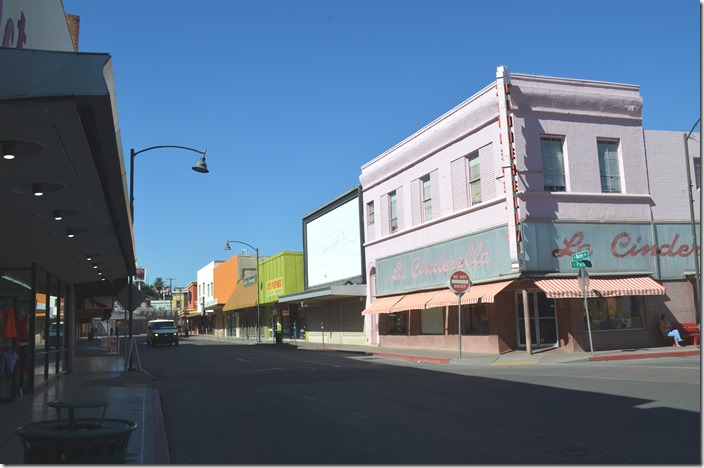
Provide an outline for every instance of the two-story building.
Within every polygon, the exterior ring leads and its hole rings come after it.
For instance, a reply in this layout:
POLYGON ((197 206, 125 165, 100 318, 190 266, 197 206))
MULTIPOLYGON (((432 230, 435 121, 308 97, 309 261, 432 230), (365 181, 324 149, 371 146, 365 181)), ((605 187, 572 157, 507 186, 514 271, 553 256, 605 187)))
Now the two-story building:
POLYGON ((667 313, 673 321, 698 321, 692 277, 697 275, 694 258, 701 240, 693 239, 691 226, 700 221, 698 195, 691 214, 687 183, 687 163, 692 174, 699 174, 699 134, 687 142, 683 133, 642 130, 642 98, 637 85, 515 74, 499 66, 496 81, 433 122, 363 166, 360 178, 363 193, 368 301, 364 313, 368 343, 445 350, 461 346, 468 351, 498 353, 531 346, 589 350, 587 310, 595 349, 657 345, 663 342, 657 327, 660 313, 667 313), (473 286, 459 299, 448 287, 449 278, 456 269, 468 272, 473 286), (590 277, 586 300, 577 280, 577 271, 584 268, 590 277))

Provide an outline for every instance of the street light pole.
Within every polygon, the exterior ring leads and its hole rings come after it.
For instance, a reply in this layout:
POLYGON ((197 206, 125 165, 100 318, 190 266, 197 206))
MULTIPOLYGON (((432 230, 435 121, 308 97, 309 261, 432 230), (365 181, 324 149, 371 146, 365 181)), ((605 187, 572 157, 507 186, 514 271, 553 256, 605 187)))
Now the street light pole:
MULTIPOLYGON (((191 168, 198 173, 209 173, 205 159, 207 149, 202 151, 193 148, 181 146, 169 145, 160 145, 151 147, 136 151, 132 148, 130 151, 130 176, 129 197, 131 222, 134 226, 134 161, 136 156, 141 153, 157 149, 166 148, 171 148, 182 149, 195 152, 202 155, 200 161, 191 168)), ((128 334, 128 343, 131 343, 133 336, 133 310, 134 308, 132 303, 133 299, 132 291, 133 283, 133 276, 129 275, 128 297, 129 309, 128 334)), ((130 354, 130 359, 128 370, 134 370, 130 354)), ((127 345, 125 349, 131 349, 127 345)))
POLYGON ((686 169, 688 184, 688 190, 690 214, 690 219, 694 253, 695 273, 694 292, 695 290, 695 316, 696 322, 699 326, 701 320, 700 311, 700 273, 699 254, 697 246, 696 229, 694 210, 694 204, 690 166, 690 160, 688 146, 688 140, 701 120, 699 118, 688 134, 684 136, 684 146, 686 162, 686 169))
POLYGON ((259 283, 260 279, 259 272, 259 249, 247 243, 241 241, 231 240, 227 240, 225 250, 231 250, 229 243, 232 242, 244 245, 249 247, 255 250, 256 256, 256 269, 255 276, 256 274, 257 294, 256 304, 257 310, 257 341, 261 343, 261 335, 260 328, 261 330, 260 313, 260 304, 259 297, 260 287, 259 283))

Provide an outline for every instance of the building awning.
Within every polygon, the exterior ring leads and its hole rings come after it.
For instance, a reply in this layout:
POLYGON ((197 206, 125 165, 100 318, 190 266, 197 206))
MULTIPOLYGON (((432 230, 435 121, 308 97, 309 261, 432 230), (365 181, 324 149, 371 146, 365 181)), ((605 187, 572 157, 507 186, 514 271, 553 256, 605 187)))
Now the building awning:
POLYGON ((250 285, 245 286, 242 280, 240 280, 225 304, 222 310, 225 312, 241 309, 252 307, 255 307, 257 303, 257 284, 256 282, 250 285))
MULTIPOLYGON (((610 277, 590 277, 587 297, 608 297, 638 295, 662 295, 666 294, 666 288, 661 285, 650 277, 624 277, 612 276, 610 277)), ((583 294, 580 289, 576 278, 532 278, 535 285, 544 292, 548 298, 583 298, 583 294)))
POLYGON ((196 310, 192 310, 190 311, 186 311, 182 312, 179 316, 181 318, 191 318, 196 316, 200 316, 200 312, 199 312, 196 310))
POLYGON ((362 314, 365 315, 383 313, 390 313, 390 308, 405 296, 403 295, 398 295, 392 296, 381 297, 374 299, 372 303, 366 309, 362 311, 362 314))
POLYGON ((406 295, 390 308, 390 313, 408 310, 421 310, 426 308, 426 303, 442 292, 442 290, 435 290, 433 291, 427 291, 414 293, 406 295))
MULTIPOLYGON (((409 310, 418 310, 455 305, 458 303, 457 295, 449 289, 440 289, 442 290, 425 291, 403 295, 382 297, 375 299, 369 307, 362 312, 363 315, 382 313, 391 313, 409 310)), ((514 281, 504 281, 470 286, 470 292, 463 295, 461 301, 463 305, 478 303, 485 303, 494 302, 494 296, 500 292, 506 287, 514 281)))
MULTIPOLYGON (((469 293, 464 294, 461 299, 461 304, 465 305, 479 303, 493 303, 496 295, 513 282, 511 281, 502 281, 499 282, 475 285, 471 285, 469 293)), ((426 304, 426 308, 441 307, 452 305, 457 305, 458 302, 457 295, 449 289, 442 289, 440 293, 426 304)))
POLYGON ((353 285, 335 285, 322 287, 310 288, 303 291, 285 295, 279 297, 278 303, 288 303, 307 302, 311 303, 338 300, 353 297, 366 297, 366 284, 355 284, 353 285))

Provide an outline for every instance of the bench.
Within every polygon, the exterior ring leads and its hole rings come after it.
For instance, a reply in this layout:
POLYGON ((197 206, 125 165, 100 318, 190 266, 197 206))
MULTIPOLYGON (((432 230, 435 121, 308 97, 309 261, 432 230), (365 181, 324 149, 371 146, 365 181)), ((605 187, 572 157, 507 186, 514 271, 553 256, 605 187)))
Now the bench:
MULTIPOLYGON (((684 340, 686 344, 698 345, 699 343, 700 331, 695 322, 686 322, 673 326, 673 328, 678 330, 682 339, 684 340)), ((666 345, 675 346, 674 338, 669 336, 663 336, 666 345)))
POLYGON ((693 345, 699 345, 700 331, 695 322, 687 322, 685 323, 681 323, 678 328, 682 337, 685 341, 691 340, 693 345))

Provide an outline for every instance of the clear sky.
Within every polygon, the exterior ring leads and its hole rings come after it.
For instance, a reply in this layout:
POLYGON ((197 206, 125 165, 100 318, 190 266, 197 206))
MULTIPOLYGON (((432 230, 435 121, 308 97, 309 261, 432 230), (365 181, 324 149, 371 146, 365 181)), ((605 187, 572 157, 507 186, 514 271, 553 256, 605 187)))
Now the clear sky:
POLYGON ((147 281, 172 277, 174 287, 196 280, 197 271, 214 260, 225 260, 244 247, 232 243, 232 251, 224 251, 225 240, 240 240, 259 248, 261 256, 302 249, 302 218, 359 183, 360 167, 495 81, 496 66, 506 65, 510 72, 623 83, 640 85, 643 98, 643 127, 647 129, 688 132, 700 116, 701 43, 699 1, 593 0, 586 2, 505 0, 500 2, 464 0, 63 0, 65 12, 81 16, 79 52, 104 52, 112 54, 123 150, 128 167, 130 147, 138 150, 158 145, 178 145, 207 150, 208 175, 190 170, 200 156, 193 151, 160 149, 137 155, 135 167, 135 236, 139 266, 147 268, 147 281))

